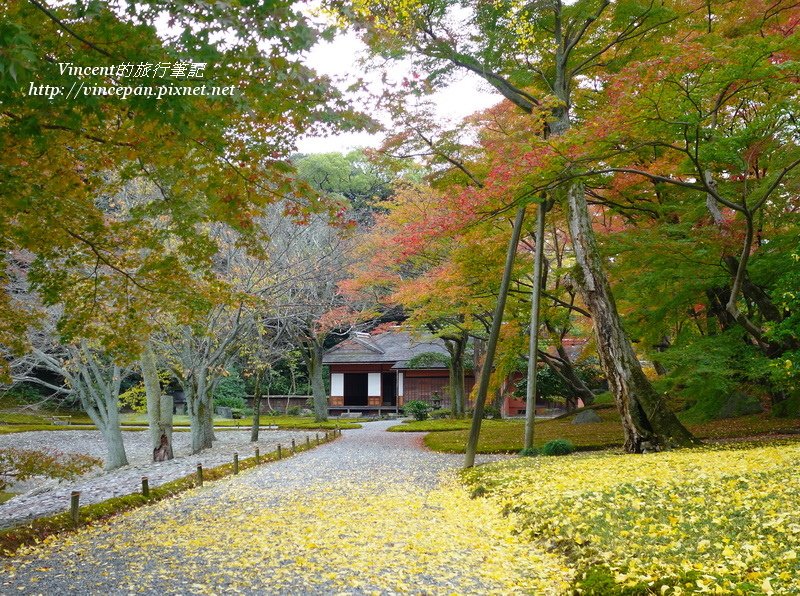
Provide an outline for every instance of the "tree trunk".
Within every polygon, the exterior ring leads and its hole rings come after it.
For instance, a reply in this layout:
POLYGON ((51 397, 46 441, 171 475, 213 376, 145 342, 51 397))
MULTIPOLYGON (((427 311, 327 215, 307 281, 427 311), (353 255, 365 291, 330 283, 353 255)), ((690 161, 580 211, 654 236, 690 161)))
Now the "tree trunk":
POLYGON ((328 414, 328 400, 325 389, 322 363, 323 351, 322 347, 315 342, 313 342, 306 347, 305 354, 312 391, 313 399, 313 408, 316 421, 323 421, 327 420, 328 414))
POLYGON ((213 433, 213 405, 210 394, 208 392, 204 373, 200 373, 197 377, 190 379, 184 384, 184 388, 190 419, 192 446, 192 453, 197 453, 212 446, 214 438, 213 433))
POLYGON ((465 468, 473 467, 479 438, 485 403, 503 316, 511 278, 513 271, 513 265, 525 212, 525 207, 518 207, 507 252, 503 275, 493 316, 492 325, 486 348, 485 359, 481 371, 472 422, 467 444, 465 450, 465 468))
POLYGON ((457 418, 463 418, 466 411, 465 386, 465 372, 463 360, 463 348, 459 353, 459 359, 453 360, 450 368, 451 382, 450 390, 452 410, 453 416, 457 418))
POLYGON ((466 409, 465 388, 465 372, 463 359, 468 339, 465 332, 459 337, 455 336, 451 337, 443 338, 446 347, 450 355, 449 372, 449 389, 451 408, 451 413, 454 418, 463 418, 466 409))
POLYGON ((79 397, 84 410, 101 433, 106 447, 106 457, 104 466, 105 470, 110 471, 129 464, 125 451, 119 417, 119 406, 118 393, 114 395, 107 391, 102 394, 103 403, 96 403, 92 396, 87 393, 84 389, 80 388, 79 397))
MULTIPOLYGON (((571 397, 576 399, 580 398, 586 406, 591 405, 595 399, 595 395, 578 375, 570 358, 562 344, 557 347, 558 358, 543 351, 539 352, 540 357, 565 384, 571 392, 571 397)), ((548 330, 554 333, 554 328, 548 324, 548 330)))
POLYGON ((255 380, 253 404, 253 416, 252 420, 250 441, 255 442, 259 440, 260 422, 261 390, 261 383, 262 371, 257 369, 255 380))
POLYGON ((625 438, 625 450, 629 452, 639 452, 658 449, 672 445, 685 445, 693 443, 693 437, 669 409, 663 399, 655 391, 644 374, 638 359, 622 327, 611 290, 602 267, 601 259, 596 246, 582 183, 572 183, 568 190, 569 220, 571 237, 579 272, 577 282, 583 299, 591 313, 599 357, 613 393, 621 417, 625 438))
POLYGON ((162 394, 158 373, 155 354, 150 343, 147 342, 140 358, 140 363, 147 399, 147 411, 151 442, 151 447, 153 451, 153 461, 163 461, 173 459, 172 434, 172 398, 162 394))
MULTIPOLYGON (((103 435, 106 443, 108 454, 105 466, 105 470, 113 470, 128 465, 128 461, 126 456, 121 428, 119 422, 118 407, 116 414, 112 416, 108 426, 102 430, 103 435)), ((118 401, 115 397, 114 402, 118 401)))

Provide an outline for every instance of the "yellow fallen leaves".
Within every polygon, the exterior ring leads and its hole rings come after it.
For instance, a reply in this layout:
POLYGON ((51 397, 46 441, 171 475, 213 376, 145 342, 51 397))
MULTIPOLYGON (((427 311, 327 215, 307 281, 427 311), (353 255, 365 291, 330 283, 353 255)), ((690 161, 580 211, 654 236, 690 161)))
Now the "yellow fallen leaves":
POLYGON ((107 569, 105 562, 112 559, 125 570, 116 574, 135 579, 140 588, 181 579, 177 589, 194 593, 212 593, 246 591, 288 594, 302 593, 559 594, 567 590, 572 578, 562 558, 534 548, 525 536, 515 536, 513 525, 489 500, 470 499, 467 489, 451 473, 438 488, 431 489, 411 477, 363 483, 343 477, 331 484, 318 484, 286 491, 272 490, 228 480, 188 493, 189 499, 175 499, 127 514, 102 527, 90 528, 24 557, 19 576, 55 554, 66 560, 67 571, 85 573, 93 564, 107 569))
POLYGON ((800 566, 797 555, 800 544, 800 512, 796 506, 800 488, 800 444, 698 449, 640 456, 602 454, 565 458, 526 458, 485 466, 465 474, 468 482, 488 488, 488 498, 509 513, 517 527, 528 529, 534 538, 558 545, 571 553, 581 570, 598 566, 609 570, 609 575, 619 586, 665 594, 708 593, 751 593, 800 594, 800 566))

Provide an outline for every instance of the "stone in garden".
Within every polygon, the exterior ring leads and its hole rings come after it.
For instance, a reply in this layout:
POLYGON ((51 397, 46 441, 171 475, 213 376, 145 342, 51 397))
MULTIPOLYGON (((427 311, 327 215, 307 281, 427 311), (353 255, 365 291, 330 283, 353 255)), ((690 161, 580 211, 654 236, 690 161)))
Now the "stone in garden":
POLYGON ((591 409, 587 409, 580 412, 572 419, 572 424, 581 424, 598 423, 603 422, 601 418, 595 411, 591 409))
POLYGON ((765 410, 757 398, 735 391, 726 400, 715 417, 719 419, 731 418, 753 414, 761 413, 765 410))
POLYGON ((229 419, 232 419, 232 408, 228 407, 219 406, 215 409, 218 416, 229 419))

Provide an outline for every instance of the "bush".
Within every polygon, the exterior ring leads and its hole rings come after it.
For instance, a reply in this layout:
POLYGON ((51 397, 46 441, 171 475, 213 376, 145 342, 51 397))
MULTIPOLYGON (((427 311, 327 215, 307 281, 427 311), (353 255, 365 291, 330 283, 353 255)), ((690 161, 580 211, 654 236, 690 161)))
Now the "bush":
POLYGON ((21 403, 38 403, 43 401, 44 397, 40 391, 36 388, 26 384, 18 384, 4 391, 0 392, 0 399, 21 403))
POLYGON ((440 419, 449 418, 452 413, 450 409, 437 409, 430 411, 429 415, 431 419, 440 419))
MULTIPOLYGON (((146 390, 143 382, 139 382, 127 388, 127 389, 119 395, 119 399, 121 407, 128 407, 133 411, 139 413, 145 413, 147 410, 147 401, 146 390)), ((158 375, 162 392, 167 389, 172 381, 171 374, 166 370, 159 370, 158 375)))
POLYGON ((537 456, 539 455, 539 451, 535 448, 523 448, 523 449, 519 451, 519 455, 525 457, 532 457, 537 456))
POLYGON ((407 416, 411 416, 416 420, 421 421, 427 419, 432 409, 433 409, 431 405, 425 402, 418 400, 414 400, 407 403, 403 406, 403 411, 407 416))
POLYGON ((789 418, 796 418, 800 417, 800 390, 798 393, 788 398, 773 405, 772 414, 774 417, 789 418))
POLYGON ((244 409, 246 393, 245 383, 237 369, 231 368, 226 371, 224 376, 218 382, 214 390, 213 399, 215 407, 228 407, 238 409, 244 409))
POLYGON ((485 407, 484 412, 484 416, 482 416, 486 419, 501 419, 501 413, 498 407, 489 405, 485 407))
POLYGON ((301 414, 302 408, 299 406, 292 406, 286 409, 286 415, 293 416, 298 416, 301 414))
POLYGON ((552 456, 567 455, 572 453, 576 450, 574 444, 568 440, 562 439, 557 439, 548 442, 543 446, 541 451, 543 455, 552 456))
POLYGON ((147 399, 145 387, 142 383, 138 383, 119 395, 119 402, 121 407, 126 407, 137 413, 143 413, 147 411, 147 399))
POLYGON ((29 450, 11 448, 0 450, 0 490, 4 488, 12 481, 20 481, 28 479, 34 476, 45 476, 51 478, 70 479, 81 475, 95 467, 102 465, 102 460, 83 454, 65 454, 52 450, 29 450))

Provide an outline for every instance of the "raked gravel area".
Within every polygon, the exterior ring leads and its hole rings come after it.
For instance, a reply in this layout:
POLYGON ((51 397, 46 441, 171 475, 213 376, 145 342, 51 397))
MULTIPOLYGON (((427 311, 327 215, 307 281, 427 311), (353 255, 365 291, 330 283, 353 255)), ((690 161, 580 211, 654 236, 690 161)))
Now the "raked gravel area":
MULTIPOLYGON (((46 480, 38 483, 30 490, 0 505, 0 529, 16 526, 35 518, 65 511, 69 506, 71 491, 81 491, 80 505, 96 503, 114 497, 141 491, 141 476, 147 476, 150 487, 155 487, 175 479, 194 473, 198 463, 208 468, 232 462, 234 452, 238 452, 241 459, 253 456, 256 443, 251 443, 249 430, 216 430, 214 447, 195 455, 191 455, 190 432, 174 432, 173 439, 175 459, 164 462, 152 462, 152 451, 148 431, 125 431, 122 436, 130 465, 110 472, 99 469, 77 479, 69 481, 46 480)), ((99 431, 61 430, 57 431, 39 431, 0 435, 0 448, 9 447, 24 449, 51 449, 66 453, 81 453, 104 459, 105 447, 99 431)), ((262 455, 274 451, 279 443, 287 447, 293 439, 299 443, 305 441, 307 436, 315 437, 315 433, 300 431, 261 430, 258 445, 262 455)))
MULTIPOLYGON (((1 563, 0 593, 17 594, 416 594, 561 594, 567 591, 572 574, 562 558, 543 551, 515 531, 509 517, 502 516, 499 505, 485 498, 473 498, 456 476, 464 456, 434 453, 424 449, 420 433, 389 433, 384 430, 395 422, 372 422, 359 429, 343 431, 342 437, 307 452, 196 488, 175 497, 122 514, 102 523, 59 536, 1 563)), ((499 459, 483 456, 478 461, 499 459)))

